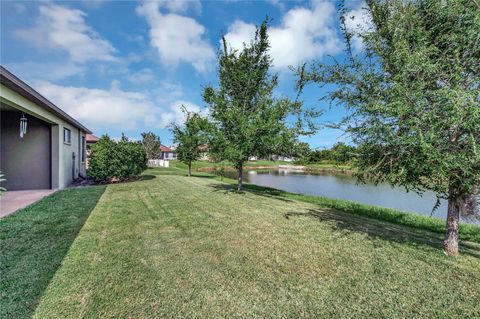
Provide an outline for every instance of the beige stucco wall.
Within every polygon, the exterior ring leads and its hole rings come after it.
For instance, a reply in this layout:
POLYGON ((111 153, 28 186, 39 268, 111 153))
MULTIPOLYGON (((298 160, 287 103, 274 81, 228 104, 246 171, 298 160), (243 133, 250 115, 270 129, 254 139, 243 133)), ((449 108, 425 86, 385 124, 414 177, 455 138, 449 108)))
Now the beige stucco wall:
POLYGON ((0 83, 0 101, 25 113, 39 118, 51 124, 52 128, 52 188, 57 189, 65 188, 76 178, 80 175, 85 176, 86 172, 85 163, 81 163, 81 152, 80 148, 81 136, 86 134, 54 114, 49 112, 41 107, 0 83), (71 130, 71 143, 66 145, 63 141, 63 133, 65 127, 71 130), (73 162, 72 153, 75 153, 75 163, 73 162), (76 170, 73 172, 73 167, 76 170))

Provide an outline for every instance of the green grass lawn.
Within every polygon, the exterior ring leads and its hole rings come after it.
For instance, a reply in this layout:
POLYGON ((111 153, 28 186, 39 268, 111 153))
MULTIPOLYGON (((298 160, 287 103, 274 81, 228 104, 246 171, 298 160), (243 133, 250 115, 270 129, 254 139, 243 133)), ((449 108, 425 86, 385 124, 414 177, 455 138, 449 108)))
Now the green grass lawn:
POLYGON ((344 172, 352 172, 355 170, 354 169, 351 165, 347 164, 338 164, 326 162, 322 162, 324 163, 315 163, 307 164, 305 165, 307 169, 307 170, 316 171, 325 171, 344 172))
POLYGON ((10 216, 0 219, 0 318, 29 318, 33 313, 42 294, 60 265, 67 252, 104 190, 105 186, 76 189, 71 189, 58 192, 10 216))
MULTIPOLYGON (((291 162, 279 161, 257 160, 259 161, 249 161, 244 164, 244 166, 249 168, 260 167, 276 167, 280 165, 295 165, 291 162)), ((196 161, 192 163, 192 170, 212 169, 216 167, 220 168, 221 164, 219 163, 207 161, 196 161)), ((185 170, 189 167, 187 165, 177 160, 172 160, 174 161, 170 161, 170 167, 175 168, 185 170)), ((229 162, 225 161, 224 163, 225 167, 233 169, 233 164, 229 162)))
MULTIPOLYGON (((280 165, 295 165, 304 166, 306 171, 313 172, 323 172, 342 173, 351 174, 356 170, 351 165, 345 164, 337 164, 329 162, 314 163, 308 164, 297 164, 293 162, 277 161, 259 160, 257 161, 249 161, 244 164, 244 169, 253 169, 265 167, 276 168, 280 165)), ((220 163, 205 161, 196 161, 192 163, 192 169, 195 171, 199 171, 210 172, 215 169, 220 169, 221 165, 220 163)), ((182 170, 187 170, 189 166, 177 160, 170 161, 170 167, 182 170)), ((234 170, 232 163, 225 161, 224 164, 225 169, 234 170)))
MULTIPOLYGON (((190 178, 177 174, 184 172, 177 168, 149 170, 143 181, 108 186, 65 256, 61 265, 42 294, 33 318, 287 318, 307 317, 312 318, 472 318, 480 316, 480 249, 477 243, 463 242, 461 257, 446 257, 441 250, 441 234, 390 223, 294 199, 261 188, 247 188, 243 194, 234 193, 230 184, 220 182, 205 174, 190 178)), ((23 248, 7 235, 2 238, 11 254, 22 254, 23 248)), ((22 260, 6 257, 11 266, 18 265, 28 271, 22 260)), ((14 221, 8 218, 2 224, 2 234, 14 221)), ((11 217, 27 219, 29 215, 26 211, 11 217)), ((22 309, 21 303, 12 309, 22 309)), ((7 281, 14 275, 7 273, 7 281)))
MULTIPOLYGON (((393 223, 397 225, 406 226, 421 230, 426 230, 444 235, 445 231, 445 219, 441 218, 423 215, 411 212, 405 212, 383 207, 364 204, 345 200, 309 195, 296 194, 276 189, 248 184, 243 187, 251 191, 260 192, 264 194, 274 195, 279 198, 290 199, 314 204, 326 208, 372 218, 393 223)), ((468 241, 472 241, 480 243, 480 227, 476 225, 461 223, 460 228, 460 239, 468 241)), ((186 175, 187 166, 180 162, 176 161, 167 169, 163 169, 161 174, 179 174, 186 175)), ((217 176, 213 178, 233 185, 237 183, 236 179, 224 178, 217 176)), ((205 172, 196 172, 197 176, 211 176, 205 172)), ((156 169, 152 169, 151 171, 147 170, 146 174, 155 174, 156 169)), ((200 165, 205 162, 199 161, 200 165)), ((208 164, 213 165, 213 163, 208 164)))

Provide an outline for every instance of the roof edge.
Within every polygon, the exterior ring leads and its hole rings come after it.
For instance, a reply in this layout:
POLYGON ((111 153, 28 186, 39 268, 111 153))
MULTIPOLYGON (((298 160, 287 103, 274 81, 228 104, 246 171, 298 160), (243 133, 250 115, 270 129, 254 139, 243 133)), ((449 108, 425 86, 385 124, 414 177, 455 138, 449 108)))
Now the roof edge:
POLYGON ((83 125, 65 112, 47 99, 15 75, 6 69, 4 66, 0 65, 0 83, 11 89, 27 99, 33 102, 48 111, 54 114, 67 122, 77 128, 80 129, 89 134, 93 134, 90 130, 83 125))

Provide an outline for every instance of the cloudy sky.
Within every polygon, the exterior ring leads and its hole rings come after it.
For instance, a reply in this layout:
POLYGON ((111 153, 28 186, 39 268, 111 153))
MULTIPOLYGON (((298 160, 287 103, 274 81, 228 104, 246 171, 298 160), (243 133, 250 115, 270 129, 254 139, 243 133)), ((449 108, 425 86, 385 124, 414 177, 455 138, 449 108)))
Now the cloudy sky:
MULTIPOLYGON (((256 26, 268 15, 272 20, 269 32, 274 69, 281 76, 277 94, 294 97, 294 78, 289 68, 310 60, 326 61, 332 56, 342 57, 343 44, 339 31, 337 7, 338 3, 333 0, 307 2, 293 1, 274 1, 228 1, 166 1, 154 2, 132 1, 61 1, 40 2, 10 1, 1 3, 1 63, 43 95, 87 126, 98 136, 106 133, 116 138, 123 132, 129 137, 138 138, 141 132, 152 131, 160 135, 163 144, 171 145, 171 135, 168 128, 169 123, 182 121, 181 104, 191 111, 204 111, 205 105, 201 98, 202 86, 216 84, 216 58, 222 33, 233 48, 239 48, 252 37, 256 26)), ((318 101, 324 92, 311 86, 302 97, 306 105, 327 110, 318 123, 334 122, 342 117, 344 110, 318 101)), ((303 139, 315 147, 327 147, 346 138, 340 132, 325 128, 313 136, 303 139)), ((362 4, 359 0, 347 1, 353 15, 360 17, 351 25, 361 24, 362 4)), ((361 50, 361 42, 354 43, 357 50, 361 50)))

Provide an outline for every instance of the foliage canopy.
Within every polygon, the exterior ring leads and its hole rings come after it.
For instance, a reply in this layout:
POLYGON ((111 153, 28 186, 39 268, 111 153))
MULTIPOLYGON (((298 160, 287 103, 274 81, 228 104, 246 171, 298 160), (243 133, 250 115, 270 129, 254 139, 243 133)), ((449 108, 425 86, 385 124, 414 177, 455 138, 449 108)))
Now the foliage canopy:
POLYGON ((159 136, 152 132, 143 132, 142 134, 141 132, 142 139, 141 143, 144 148, 146 153, 147 159, 159 159, 161 154, 161 141, 159 136))
POLYGON ((107 135, 102 136, 95 144, 91 146, 91 153, 89 157, 89 167, 87 173, 90 178, 97 182, 108 182, 115 178, 120 180, 124 180, 134 176, 140 175, 147 167, 147 160, 146 153, 142 145, 139 143, 131 141, 122 134, 122 138, 117 142, 112 139, 107 135))
POLYGON ((254 38, 239 51, 229 48, 225 38, 223 38, 223 49, 219 52, 218 61, 218 70, 219 88, 214 88, 210 86, 205 87, 203 94, 204 101, 209 105, 212 128, 211 133, 210 150, 215 158, 230 161, 234 163, 239 172, 239 178, 238 189, 241 190, 241 175, 244 163, 250 156, 267 157, 272 154, 284 154, 294 147, 298 135, 311 133, 316 129, 311 119, 318 114, 312 110, 303 110, 301 102, 274 96, 274 90, 278 84, 278 76, 269 72, 273 62, 268 52, 270 45, 268 40, 267 29, 268 21, 266 20, 257 28, 254 38), (291 124, 289 116, 296 119, 291 124))
POLYGON ((178 160, 188 165, 189 168, 188 173, 189 177, 191 174, 191 166, 193 161, 198 160, 203 152, 200 148, 208 142, 207 133, 208 135, 208 121, 197 113, 187 112, 184 108, 183 111, 186 115, 185 125, 181 126, 177 124, 172 124, 172 130, 174 142, 177 144, 176 151, 178 160))
POLYGON ((427 190, 434 191, 438 197, 448 199, 456 210, 472 213, 474 209, 473 198, 480 181, 480 79, 480 7, 474 1, 466 0, 441 1, 437 0, 393 1, 367 0, 365 8, 370 18, 370 26, 354 29, 347 28, 348 9, 342 5, 342 29, 347 44, 346 59, 341 61, 335 60, 330 63, 314 63, 308 70, 305 66, 298 71, 300 90, 307 82, 313 82, 333 88, 324 98, 347 109, 348 114, 338 126, 349 133, 358 148, 359 177, 377 182, 386 181, 421 193, 427 190), (360 53, 352 49, 350 42, 356 36, 363 44, 363 49, 360 53))

